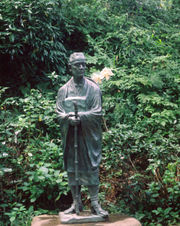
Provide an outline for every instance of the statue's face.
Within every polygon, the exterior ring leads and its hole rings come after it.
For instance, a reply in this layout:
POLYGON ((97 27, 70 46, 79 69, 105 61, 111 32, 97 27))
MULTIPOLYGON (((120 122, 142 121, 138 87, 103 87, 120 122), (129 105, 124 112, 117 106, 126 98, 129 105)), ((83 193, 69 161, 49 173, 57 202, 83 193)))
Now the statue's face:
POLYGON ((76 80, 76 78, 79 79, 83 77, 85 73, 86 65, 85 60, 79 59, 81 60, 77 60, 71 63, 71 71, 72 75, 76 80))

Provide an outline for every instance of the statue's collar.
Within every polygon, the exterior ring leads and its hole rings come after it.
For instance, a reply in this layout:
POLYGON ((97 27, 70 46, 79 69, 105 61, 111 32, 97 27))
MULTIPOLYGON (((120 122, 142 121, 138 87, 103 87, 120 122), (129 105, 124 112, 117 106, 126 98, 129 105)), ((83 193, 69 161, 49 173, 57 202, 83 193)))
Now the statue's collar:
POLYGON ((72 78, 73 83, 75 87, 83 87, 85 82, 85 78, 84 78, 78 83, 77 84, 74 80, 74 78, 72 78))

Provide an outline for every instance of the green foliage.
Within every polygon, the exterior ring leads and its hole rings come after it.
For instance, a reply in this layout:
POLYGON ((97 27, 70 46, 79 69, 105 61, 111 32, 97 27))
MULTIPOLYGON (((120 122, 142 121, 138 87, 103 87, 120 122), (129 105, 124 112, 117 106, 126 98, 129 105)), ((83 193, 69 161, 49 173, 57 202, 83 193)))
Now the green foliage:
MULTIPOLYGON (((168 0, 135 0, 109 1, 57 0, 22 0, 16 1, 0 0, 0 38, 1 62, 0 117, 0 157, 1 161, 0 172, 0 193, 1 197, 0 210, 4 213, 1 217, 0 221, 13 225, 21 224, 23 218, 29 224, 33 215, 43 213, 42 207, 49 205, 51 209, 56 209, 58 200, 68 193, 67 176, 63 169, 63 155, 61 146, 60 127, 57 122, 55 110, 55 101, 58 88, 69 79, 66 68, 67 56, 73 51, 84 51, 87 58, 87 72, 90 74, 105 67, 110 67, 114 74, 111 79, 100 84, 103 95, 103 160, 100 167, 101 175, 100 200, 107 206, 112 213, 120 212, 133 215, 145 225, 173 225, 178 222, 179 210, 179 138, 180 134, 179 117, 179 94, 180 90, 179 67, 179 2, 168 0)), ((62 204, 58 207, 64 209, 62 204)))
POLYGON ((19 203, 14 203, 14 207, 13 207, 11 212, 10 213, 6 213, 7 216, 9 216, 11 224, 12 225, 24 225, 28 226, 31 225, 32 218, 33 214, 33 206, 32 206, 27 210, 26 210, 25 206, 19 203))
POLYGON ((1 60, 4 64, 0 70, 3 82, 9 84, 8 79, 16 83, 16 82, 24 84, 28 81, 32 83, 42 80, 46 73, 56 70, 59 74, 63 74, 65 71, 66 50, 63 44, 65 26, 61 8, 61 1, 48 0, 37 0, 39 1, 29 0, 26 1, 22 0, 15 1, 3 0, 0 3, 0 38, 1 60))
MULTIPOLYGON (((1 156, 0 179, 7 177, 7 179, 1 181, 1 187, 6 187, 6 189, 1 189, 2 201, 0 208, 9 213, 4 216, 4 219, 9 216, 13 226, 22 219, 24 219, 25 215, 29 216, 28 213, 22 214, 23 210, 16 214, 16 207, 7 203, 23 203, 23 208, 28 208, 32 202, 36 208, 40 207, 38 204, 38 199, 54 200, 54 204, 58 201, 62 194, 67 194, 68 190, 67 181, 67 176, 63 169, 63 155, 61 147, 61 141, 58 124, 56 119, 55 106, 55 97, 51 90, 44 92, 40 90, 24 88, 20 87, 22 92, 24 92, 24 98, 6 98, 1 103, 1 118, 0 116, 1 124, 0 130, 1 138, 1 156)), ((6 88, 2 88, 1 93, 5 92, 6 88)))

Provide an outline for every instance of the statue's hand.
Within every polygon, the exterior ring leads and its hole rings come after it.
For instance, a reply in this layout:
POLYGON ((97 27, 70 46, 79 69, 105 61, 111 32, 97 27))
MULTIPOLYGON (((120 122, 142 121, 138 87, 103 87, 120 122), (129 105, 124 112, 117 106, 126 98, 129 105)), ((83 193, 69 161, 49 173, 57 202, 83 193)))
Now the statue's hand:
POLYGON ((68 118, 75 116, 75 113, 73 112, 69 112, 67 115, 68 118))
POLYGON ((69 120, 70 125, 75 126, 80 124, 80 120, 79 115, 76 119, 75 116, 71 116, 68 118, 68 122, 69 120))

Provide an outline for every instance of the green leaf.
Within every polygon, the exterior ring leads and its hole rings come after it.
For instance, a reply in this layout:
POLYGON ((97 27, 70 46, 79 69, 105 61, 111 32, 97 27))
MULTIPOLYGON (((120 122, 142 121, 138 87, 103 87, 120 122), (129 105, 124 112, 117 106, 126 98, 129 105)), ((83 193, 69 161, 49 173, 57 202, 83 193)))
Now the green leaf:
POLYGON ((15 221, 16 217, 17 216, 12 216, 11 218, 10 216, 10 221, 11 223, 15 221))

